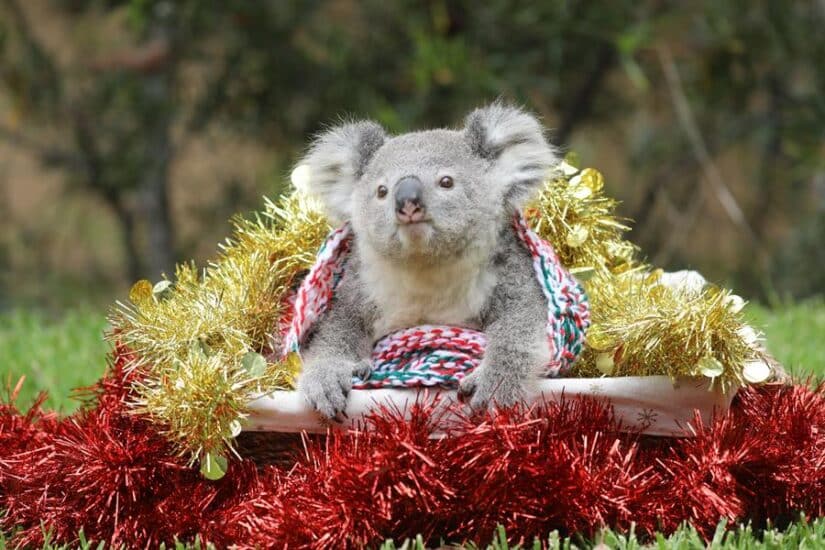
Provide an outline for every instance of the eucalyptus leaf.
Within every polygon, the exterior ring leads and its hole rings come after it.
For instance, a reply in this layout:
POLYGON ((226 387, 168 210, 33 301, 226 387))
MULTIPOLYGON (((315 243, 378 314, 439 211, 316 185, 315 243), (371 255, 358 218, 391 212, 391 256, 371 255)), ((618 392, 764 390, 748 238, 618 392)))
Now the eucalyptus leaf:
POLYGON ((576 268, 572 268, 569 270, 580 283, 583 283, 588 281, 594 276, 596 272, 595 268, 588 266, 584 266, 576 268))
POLYGON ((224 456, 210 453, 206 453, 201 460, 200 472, 206 479, 213 480, 218 480, 225 476, 228 466, 228 461, 224 456))
POLYGON ((194 345, 195 350, 203 354, 204 356, 209 357, 213 352, 212 348, 208 345, 205 338, 199 338, 194 345))
POLYGON ((242 366, 247 372, 253 376, 261 376, 265 373, 267 366, 266 359, 261 354, 254 352, 248 352, 243 357, 241 361, 242 366))

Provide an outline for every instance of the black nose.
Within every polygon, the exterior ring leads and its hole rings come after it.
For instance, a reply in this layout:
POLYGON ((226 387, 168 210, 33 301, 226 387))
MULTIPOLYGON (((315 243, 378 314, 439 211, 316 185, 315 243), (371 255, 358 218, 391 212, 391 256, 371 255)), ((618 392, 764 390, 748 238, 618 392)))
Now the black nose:
POLYGON ((409 218, 416 214, 423 215, 424 207, 422 194, 423 190, 423 186, 420 180, 414 176, 406 176, 400 180, 395 187, 395 192, 394 192, 396 211, 398 215, 405 218, 409 218))

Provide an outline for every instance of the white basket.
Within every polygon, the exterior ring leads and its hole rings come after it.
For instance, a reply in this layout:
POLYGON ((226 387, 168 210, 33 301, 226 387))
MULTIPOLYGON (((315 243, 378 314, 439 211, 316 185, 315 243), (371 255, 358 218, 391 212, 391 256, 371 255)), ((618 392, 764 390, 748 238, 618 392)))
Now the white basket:
MULTIPOLYGON (((608 401, 613 407, 616 417, 625 430, 659 436, 689 436, 695 410, 699 412, 705 423, 709 422, 714 414, 726 413, 736 392, 735 388, 724 395, 708 378, 672 378, 665 376, 637 377, 573 378, 543 379, 539 385, 540 392, 532 396, 532 401, 548 401, 557 402, 579 396, 586 396, 608 401)), ((297 391, 280 391, 259 398, 251 404, 251 413, 244 431, 259 431, 293 433, 305 431, 311 433, 325 432, 331 424, 325 421, 312 409, 297 391)), ((359 427, 364 416, 381 404, 404 412, 418 400, 433 400, 438 395, 438 407, 450 408, 457 400, 455 389, 422 388, 418 389, 385 389, 351 390, 346 409, 348 420, 339 427, 359 427)), ((448 410, 443 418, 448 423, 455 413, 448 410)))

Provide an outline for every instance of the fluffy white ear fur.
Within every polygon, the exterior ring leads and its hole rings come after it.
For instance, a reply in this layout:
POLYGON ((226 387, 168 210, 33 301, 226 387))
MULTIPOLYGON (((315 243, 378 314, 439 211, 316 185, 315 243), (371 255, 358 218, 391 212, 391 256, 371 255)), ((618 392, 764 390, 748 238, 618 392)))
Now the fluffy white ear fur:
POLYGON ((537 191, 554 166, 559 164, 555 149, 545 140, 543 127, 535 117, 518 108, 496 102, 486 107, 474 110, 465 119, 465 136, 473 152, 492 163, 489 176, 501 186, 502 195, 509 208, 520 210, 537 191))
POLYGON ((330 129, 322 133, 315 139, 308 152, 299 164, 307 167, 308 172, 307 191, 321 201, 327 214, 333 223, 340 223, 351 218, 352 197, 355 187, 370 159, 386 140, 386 133, 379 124, 369 121, 346 123, 330 129))

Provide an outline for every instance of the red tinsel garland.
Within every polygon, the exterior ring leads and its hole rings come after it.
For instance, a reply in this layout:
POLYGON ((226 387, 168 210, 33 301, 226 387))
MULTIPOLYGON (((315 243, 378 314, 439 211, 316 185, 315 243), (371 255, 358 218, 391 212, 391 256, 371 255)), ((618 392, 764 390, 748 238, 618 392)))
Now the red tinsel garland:
POLYGON ((24 415, 10 403, 0 405, 0 509, 6 509, 0 528, 15 533, 13 543, 26 547, 42 544, 45 525, 55 542, 73 542, 82 528, 87 539, 136 548, 201 537, 223 547, 356 547, 421 534, 430 541, 489 540, 496 525, 502 523, 512 541, 529 540, 554 530, 591 535, 604 525, 626 530, 634 522, 640 535, 671 531, 687 519, 705 536, 711 536, 720 518, 756 522, 789 520, 801 511, 813 517, 825 514, 825 387, 812 389, 805 386, 748 388, 741 391, 728 415, 705 427, 697 417, 693 439, 645 438, 619 432, 608 406, 591 400, 571 401, 465 419, 452 436, 437 441, 428 437, 435 422, 430 408, 419 407, 408 422, 396 411, 382 410, 369 419, 371 430, 331 433, 324 441, 308 441, 291 468, 255 465, 251 460, 233 461, 225 478, 215 483, 201 478, 146 421, 127 412, 125 404, 133 371, 127 376, 123 367, 132 359, 125 350, 117 350, 111 372, 91 392, 95 404, 64 420, 41 411, 39 403, 24 415))

